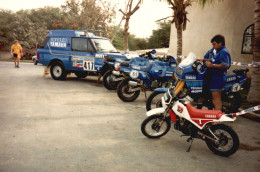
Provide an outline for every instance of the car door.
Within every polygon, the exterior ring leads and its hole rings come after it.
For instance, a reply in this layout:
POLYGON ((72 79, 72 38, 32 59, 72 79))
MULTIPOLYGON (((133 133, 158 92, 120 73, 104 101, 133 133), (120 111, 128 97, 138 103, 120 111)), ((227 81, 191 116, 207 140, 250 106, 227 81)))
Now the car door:
POLYGON ((90 42, 88 38, 75 37, 71 39, 71 44, 72 49, 71 54, 71 65, 73 70, 77 70, 92 71, 96 71, 94 64, 95 62, 95 56, 93 47, 90 42))

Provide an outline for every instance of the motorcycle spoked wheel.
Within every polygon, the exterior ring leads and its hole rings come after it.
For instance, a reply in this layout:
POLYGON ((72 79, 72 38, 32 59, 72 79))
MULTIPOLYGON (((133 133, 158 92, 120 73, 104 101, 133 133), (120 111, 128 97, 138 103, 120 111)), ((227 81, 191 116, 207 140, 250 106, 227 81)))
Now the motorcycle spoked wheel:
POLYGON ((108 89, 109 90, 116 90, 118 85, 119 81, 112 82, 113 79, 118 78, 114 75, 113 75, 111 70, 107 71, 103 76, 103 83, 104 87, 108 89))
POLYGON ((233 154, 238 150, 239 146, 239 139, 237 135, 233 129, 225 125, 221 124, 216 124, 218 125, 212 125, 210 128, 214 135, 220 139, 219 144, 217 144, 211 140, 206 138, 206 143, 209 149, 214 153, 221 156, 227 157, 233 154))
POLYGON ((164 136, 169 131, 171 127, 171 123, 169 119, 167 118, 163 119, 163 116, 161 115, 153 115, 148 117, 142 122, 141 129, 142 132, 146 137, 151 138, 158 138, 164 136))
POLYGON ((242 100, 241 96, 239 92, 232 92, 228 94, 223 94, 222 97, 222 111, 225 113, 234 113, 239 111, 238 109, 240 108, 242 100))
POLYGON ((159 91, 154 91, 148 98, 146 102, 146 110, 148 111, 152 109, 162 107, 161 97, 164 97, 162 96, 166 93, 165 92, 159 91))
POLYGON ((131 87, 128 83, 129 79, 126 79, 122 81, 118 84, 117 89, 117 94, 119 98, 125 102, 131 102, 137 99, 140 93, 140 90, 135 91, 133 92, 129 92, 129 89, 131 89, 131 87))

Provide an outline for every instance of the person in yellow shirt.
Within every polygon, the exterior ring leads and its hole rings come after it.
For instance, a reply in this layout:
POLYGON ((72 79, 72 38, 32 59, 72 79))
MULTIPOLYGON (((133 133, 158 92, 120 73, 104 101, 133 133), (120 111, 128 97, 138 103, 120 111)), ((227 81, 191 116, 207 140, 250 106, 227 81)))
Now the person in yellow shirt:
POLYGON ((19 68, 20 58, 21 58, 23 54, 22 53, 22 47, 19 43, 18 45, 18 40, 15 40, 15 42, 11 47, 11 54, 14 58, 15 68, 19 68))

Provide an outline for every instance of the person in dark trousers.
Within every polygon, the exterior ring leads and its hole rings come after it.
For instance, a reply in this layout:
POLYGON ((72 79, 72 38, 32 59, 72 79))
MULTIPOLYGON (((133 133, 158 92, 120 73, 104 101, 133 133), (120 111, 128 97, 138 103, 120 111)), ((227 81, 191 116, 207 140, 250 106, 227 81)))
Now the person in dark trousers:
POLYGON ((22 56, 22 47, 18 42, 18 40, 15 40, 15 42, 11 47, 11 53, 12 57, 14 57, 15 68, 19 68, 19 63, 22 56))
POLYGON ((210 74, 210 80, 208 81, 209 85, 209 87, 212 97, 212 101, 214 105, 214 109, 217 110, 221 110, 222 108, 221 96, 222 90, 226 81, 226 79, 225 75, 230 67, 231 65, 231 59, 230 54, 228 50, 225 46, 225 40, 224 36, 220 35, 215 35, 211 40, 211 41, 213 48, 208 51, 205 55, 204 57, 205 65, 207 66, 209 74, 210 74))

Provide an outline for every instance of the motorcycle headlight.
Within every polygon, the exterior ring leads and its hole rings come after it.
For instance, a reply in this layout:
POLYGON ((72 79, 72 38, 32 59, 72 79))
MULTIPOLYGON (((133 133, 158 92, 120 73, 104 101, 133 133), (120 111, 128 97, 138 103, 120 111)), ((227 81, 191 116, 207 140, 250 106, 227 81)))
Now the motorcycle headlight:
POLYGON ((237 83, 233 85, 231 89, 232 92, 237 92, 241 89, 241 85, 238 83, 237 83))
POLYGON ((177 67, 176 70, 176 74, 180 76, 183 74, 183 69, 181 67, 177 67))
POLYGON ((138 78, 139 74, 139 72, 134 70, 133 69, 130 73, 130 77, 134 79, 138 78))

